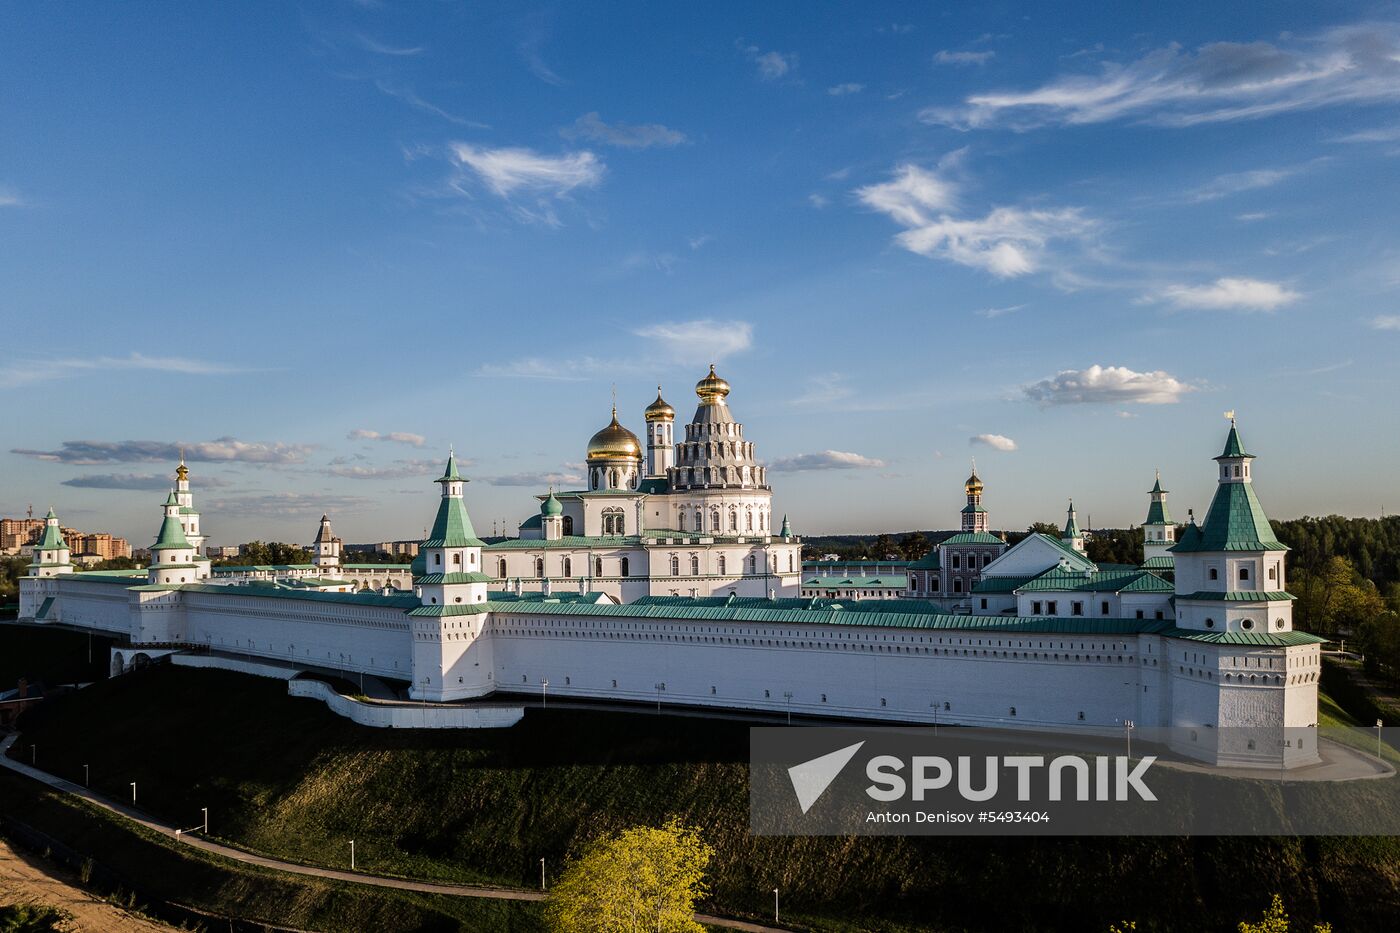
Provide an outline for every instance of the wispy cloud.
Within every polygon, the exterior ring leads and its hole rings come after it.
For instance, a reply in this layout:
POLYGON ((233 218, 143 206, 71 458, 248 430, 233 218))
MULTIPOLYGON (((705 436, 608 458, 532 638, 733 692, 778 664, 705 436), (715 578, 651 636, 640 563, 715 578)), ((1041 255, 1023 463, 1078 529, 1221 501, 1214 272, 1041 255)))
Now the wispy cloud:
POLYGON ((1400 315, 1378 315, 1371 319, 1371 328, 1383 331, 1400 331, 1400 315))
POLYGON ((1026 307, 1026 304, 1017 304, 1017 305, 998 307, 990 307, 978 310, 974 312, 977 315, 989 319, 993 319, 1016 312, 1026 307))
POLYGON ((472 183, 479 184, 509 203, 519 219, 559 226, 560 222, 552 203, 567 199, 575 189, 597 187, 607 170, 604 163, 591 151, 570 152, 551 157, 525 148, 485 148, 459 142, 450 145, 450 157, 458 173, 453 182, 453 189, 467 194, 472 183))
POLYGON ((22 202, 20 196, 11 189, 0 186, 0 208, 21 206, 22 202))
POLYGON ((1220 175, 1205 185, 1190 193, 1189 199, 1194 202, 1204 202, 1247 191, 1270 187, 1298 174, 1303 170, 1299 167, 1272 169, 1260 169, 1220 175))
POLYGON ((10 452, 44 461, 78 465, 93 465, 124 462, 175 462, 181 455, 189 462, 227 462, 232 461, 267 464, 300 464, 313 449, 313 445, 276 442, 244 442, 232 437, 223 437, 211 441, 190 443, 155 441, 96 441, 88 440, 64 441, 57 450, 43 450, 16 448, 10 452))
POLYGON ((772 471, 787 472, 823 471, 880 468, 886 465, 885 461, 864 456, 858 453, 833 450, 825 450, 819 452, 802 454, 773 460, 768 466, 772 471))
POLYGON ((374 506, 376 501, 365 497, 291 492, 212 499, 205 508, 206 512, 234 515, 262 516, 277 517, 291 515, 315 515, 330 512, 352 512, 374 506))
POLYGON ((759 46, 746 43, 741 39, 736 42, 737 46, 751 62, 755 64, 762 79, 771 81, 785 77, 798 67, 798 55, 794 52, 764 51, 759 46))
POLYGON ((420 46, 397 46, 386 43, 364 33, 355 33, 353 37, 356 44, 361 48, 374 54, 397 57, 408 57, 420 55, 425 49, 420 46))
MULTIPOLYGON (((441 462, 436 460, 416 459, 401 459, 384 466, 340 465, 328 467, 327 472, 338 477, 363 480, 400 479, 409 477, 431 475, 442 468, 441 462)), ((460 466, 469 466, 470 461, 457 458, 460 466)))
POLYGON ((544 488, 550 485, 556 486, 581 483, 584 479, 581 474, 570 472, 520 472, 516 473, 489 477, 480 477, 481 481, 495 486, 544 488))
POLYGON ((1014 440, 1006 436, 998 434, 985 433, 969 437, 969 444, 973 446, 985 446, 999 451, 1010 452, 1017 450, 1017 445, 1014 440))
POLYGON ((678 361, 704 360, 708 362, 716 362, 748 349, 752 343, 752 324, 743 321, 703 319, 691 321, 659 323, 635 330, 636 335, 656 342, 671 359, 678 361))
POLYGON ((1021 387, 1025 399, 1047 405, 1106 403, 1115 405, 1130 404, 1173 404, 1196 388, 1163 371, 1137 372, 1125 367, 1112 366, 1104 367, 1096 364, 1084 370, 1064 370, 1052 377, 1021 387))
POLYGON ((195 375, 222 375, 248 372, 250 370, 225 364, 181 357, 156 357, 134 352, 124 357, 99 356, 88 358, 35 358, 19 359, 0 366, 0 388, 13 388, 100 371, 153 371, 195 375))
MULTIPOLYGON (((173 488, 175 481, 173 474, 131 473, 110 473, 78 476, 62 481, 61 485, 77 488, 136 491, 153 491, 173 488)), ((217 477, 199 477, 198 484, 201 489, 206 489, 227 487, 230 483, 217 477)))
POLYGON ((442 108, 422 98, 410 86, 388 79, 378 79, 373 83, 381 93, 399 100, 416 110, 434 115, 454 124, 481 129, 490 129, 487 124, 461 117, 442 108))
POLYGON ((799 407, 809 407, 820 408, 830 406, 852 397, 854 392, 845 375, 836 371, 811 377, 807 381, 807 386, 804 392, 791 400, 790 404, 799 407))
POLYGON ((358 428, 353 430, 347 435, 347 439, 356 440, 372 440, 407 444, 414 447, 423 447, 427 439, 422 435, 409 432, 391 432, 383 433, 371 430, 358 428))
POLYGON ((1147 296, 1147 300, 1165 301, 1178 308, 1192 310, 1220 310, 1271 311, 1300 299, 1302 294, 1278 283, 1241 277, 1224 277, 1207 284, 1197 285, 1174 284, 1163 287, 1154 294, 1147 296))
POLYGON ((832 86, 827 88, 827 94, 831 96, 843 96, 857 94, 864 90, 865 85, 861 83, 847 82, 832 86))
POLYGON ((959 51, 941 50, 934 55, 934 61, 939 64, 962 66, 971 65, 982 65, 994 58, 996 53, 990 50, 974 52, 970 51, 959 51))
POLYGON ((540 50, 546 38, 545 34, 540 31, 535 31, 526 36, 517 47, 517 51, 529 70, 535 77, 544 82, 556 86, 564 86, 567 82, 552 70, 545 61, 540 50))
POLYGON ((560 134, 570 140, 581 139, 624 148, 673 147, 684 143, 688 140, 684 133, 657 123, 647 124, 605 123, 597 111, 582 115, 571 126, 561 129, 560 134))
POLYGON ((1128 119, 1175 127, 1263 117, 1279 113, 1348 104, 1400 101, 1400 27, 1393 23, 1363 23, 1329 30, 1309 37, 1289 37, 1281 42, 1215 42, 1190 52, 1175 44, 1156 50, 1126 64, 1102 62, 1098 74, 1066 74, 1031 90, 986 93, 969 96, 962 106, 929 108, 920 115, 926 122, 966 129, 998 125, 1024 130, 1048 124, 1086 124, 1128 119))
POLYGON ((1331 140, 1338 143, 1387 143, 1400 142, 1400 124, 1372 128, 1341 136, 1331 140))
POLYGON ((821 193, 813 192, 808 195, 807 200, 814 208, 823 209, 829 205, 829 199, 821 193))

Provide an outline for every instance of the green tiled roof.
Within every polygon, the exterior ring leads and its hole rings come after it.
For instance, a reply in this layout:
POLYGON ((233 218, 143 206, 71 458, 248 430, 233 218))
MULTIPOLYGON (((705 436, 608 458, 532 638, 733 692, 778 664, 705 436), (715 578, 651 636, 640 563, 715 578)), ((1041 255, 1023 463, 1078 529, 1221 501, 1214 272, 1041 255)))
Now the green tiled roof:
POLYGON ((967 504, 961 511, 961 513, 966 514, 986 513, 988 511, 979 504, 967 504))
POLYGON ((1232 423, 1223 452, 1217 459, 1248 457, 1254 456, 1245 451, 1242 441, 1236 427, 1232 423))
POLYGON ((908 584, 907 578, 902 576, 896 577, 844 577, 836 575, 819 576, 809 577, 802 585, 805 588, 894 588, 905 589, 908 584))
POLYGON ((175 491, 171 490, 168 495, 167 499, 164 503, 165 506, 178 506, 178 500, 175 491))
POLYGON ((145 580, 149 574, 147 570, 141 569, 139 570, 92 571, 85 571, 75 575, 72 579, 84 582, 128 584, 135 580, 145 580))
POLYGON ((1288 647, 1324 643, 1327 639, 1306 632, 1292 631, 1274 633, 1262 632, 1223 632, 1201 631, 1170 627, 1159 633, 1167 637, 1217 644, 1268 647, 1288 647))
POLYGON ((67 547, 58 524, 46 524, 44 535, 40 542, 36 545, 36 549, 43 550, 61 549, 67 547))
MULTIPOLYGON (((453 604, 441 605, 417 605, 406 613, 414 617, 446 617, 481 614, 492 611, 492 604, 488 602, 453 604)), ((413 603, 417 603, 416 597, 413 603)))
POLYGON ((1152 570, 1174 570, 1174 558, 1170 555, 1160 555, 1146 559, 1141 566, 1143 569, 1152 570))
POLYGON ((984 576, 973 586, 972 593, 985 595, 990 594, 1009 594, 1033 580, 1041 574, 1034 575, 996 576, 984 576))
MULTIPOLYGON (((419 549, 439 547, 481 547, 485 544, 476 535, 462 498, 457 496, 444 496, 441 500, 440 506, 427 540, 422 541, 419 549)), ((455 460, 449 460, 450 472, 455 472, 455 460)))
MULTIPOLYGON (((341 569, 377 570, 381 569, 389 571, 408 571, 411 564, 377 563, 366 564, 362 563, 349 563, 340 565, 341 569)), ((313 565, 298 565, 301 566, 315 566, 313 565)))
POLYGON ((519 529, 542 529, 542 517, 539 513, 531 516, 519 524, 519 529))
POLYGON ((669 478, 664 477, 651 477, 642 479, 639 484, 637 492, 645 494, 664 494, 669 492, 669 478))
POLYGON ((150 550, 185 549, 191 548, 178 517, 173 515, 168 515, 164 517, 156 543, 152 546, 150 550))
POLYGON ((848 571, 853 568, 858 571, 864 566, 878 566, 901 567, 909 566, 911 561, 896 560, 857 559, 859 560, 826 560, 804 561, 802 565, 804 571, 816 571, 824 567, 841 567, 848 571))
POLYGON ((562 515, 563 509, 562 504, 551 490, 548 496, 542 504, 540 509, 541 515, 554 516, 562 515))
POLYGON ((934 547, 922 558, 909 564, 909 570, 939 570, 941 566, 941 559, 938 551, 934 547))
POLYGON ((1171 523, 1164 501, 1153 500, 1150 503, 1145 525, 1166 525, 1171 523))
POLYGON ((451 451, 445 469, 444 475, 435 481, 440 483, 451 482, 461 482, 462 478, 458 470, 455 458, 455 451, 451 451))
POLYGON ((986 532, 961 532, 939 542, 939 546, 992 545, 1005 545, 1003 541, 996 536, 986 532))
POLYGON ((496 579, 480 572, 472 572, 468 573, 446 573, 426 574, 417 579, 416 583, 425 584, 459 584, 500 582, 496 579))
POLYGON ((198 584, 185 584, 173 586, 182 592, 304 600, 311 601, 407 610, 419 605, 419 599, 411 594, 385 596, 370 592, 342 593, 303 589, 292 589, 274 586, 198 584))
POLYGON ((1172 593, 1173 586, 1150 572, 1138 570, 1122 571, 1099 571, 1091 573, 1066 572, 1055 568, 1043 573, 1019 587, 1020 592, 1129 592, 1172 593))
POLYGON ((504 540, 485 546, 485 552, 492 552, 506 550, 554 549, 561 548, 584 549, 591 547, 615 547, 627 545, 639 545, 643 542, 636 536, 592 536, 570 535, 554 540, 513 538, 504 540))
POLYGON ((1197 591, 1192 593, 1179 595, 1177 599, 1190 600, 1257 602, 1290 601, 1296 598, 1292 594, 1282 591, 1253 592, 1249 591, 1232 592, 1214 591, 1197 591))
POLYGON ((179 514, 184 515, 199 514, 194 508, 186 506, 182 506, 179 510, 179 514))
POLYGON ((1199 534, 1192 534, 1192 527, 1188 526, 1180 541, 1170 550, 1175 553, 1223 551, 1286 551, 1288 546, 1278 541, 1250 483, 1230 482, 1219 484, 1199 534))

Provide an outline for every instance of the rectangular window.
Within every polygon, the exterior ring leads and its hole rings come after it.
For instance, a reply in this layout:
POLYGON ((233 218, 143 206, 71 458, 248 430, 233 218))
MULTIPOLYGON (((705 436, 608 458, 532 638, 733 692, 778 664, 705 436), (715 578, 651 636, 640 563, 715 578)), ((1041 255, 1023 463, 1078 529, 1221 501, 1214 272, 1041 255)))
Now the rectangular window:
POLYGON ((983 610, 987 609, 988 605, 987 599, 983 598, 980 602, 980 606, 983 610))
POLYGON ((1101 614, 1105 616, 1109 614, 1109 601, 1101 601, 1101 614))
POLYGON ((1057 601, 1047 601, 1047 614, 1052 615, 1057 615, 1057 601))
POLYGON ((1249 567, 1239 567, 1239 581, 1248 581, 1250 577, 1249 567))
POLYGON ((1144 619, 1144 610, 1136 610, 1136 619, 1144 619))
POLYGON ((1072 615, 1077 616, 1083 616, 1083 603, 1079 601, 1072 602, 1072 615))
POLYGON ((1042 603, 1038 601, 1032 603, 1032 615, 1040 615, 1042 612, 1042 603))
POLYGON ((953 584, 953 591, 956 593, 962 593, 962 579, 954 579, 953 584))

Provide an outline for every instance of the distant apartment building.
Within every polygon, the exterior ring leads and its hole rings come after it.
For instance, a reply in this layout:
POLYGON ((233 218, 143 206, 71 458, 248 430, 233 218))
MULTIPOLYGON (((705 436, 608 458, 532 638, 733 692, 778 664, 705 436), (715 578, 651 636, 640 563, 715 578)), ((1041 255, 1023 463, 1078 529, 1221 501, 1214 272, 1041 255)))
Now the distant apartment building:
MULTIPOLYGON (((87 563, 131 556, 131 549, 126 539, 106 533, 87 533, 74 528, 62 527, 60 532, 65 544, 75 557, 91 558, 87 563)), ((46 520, 29 518, 15 519, 0 519, 0 554, 30 554, 43 535, 46 520)))
POLYGON ((398 541, 382 542, 374 546, 375 550, 395 556, 405 556, 411 558, 417 556, 419 549, 419 541, 398 541))
POLYGON ((215 559, 224 559, 238 557, 241 552, 241 546, 237 545, 231 545, 227 546, 223 546, 207 547, 207 555, 215 559))
POLYGON ((106 533, 93 533, 76 535, 77 548, 69 548, 78 556, 85 557, 92 556, 104 561, 119 558, 130 558, 132 549, 126 539, 106 533))
POLYGON ((5 518, 0 520, 0 553, 10 554, 19 552, 22 547, 37 543, 43 533, 46 522, 42 519, 23 518, 17 519, 5 518))

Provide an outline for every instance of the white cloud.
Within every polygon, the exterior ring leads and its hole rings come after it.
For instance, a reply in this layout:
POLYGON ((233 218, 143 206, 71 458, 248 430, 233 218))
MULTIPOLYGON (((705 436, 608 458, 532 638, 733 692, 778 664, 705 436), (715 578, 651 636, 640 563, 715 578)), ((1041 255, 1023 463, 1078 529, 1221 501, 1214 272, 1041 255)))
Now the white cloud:
POLYGON ((366 429, 354 429, 347 435, 348 439, 355 440, 359 439, 401 443, 416 447, 423 447, 426 441, 425 437, 416 433, 404 432, 394 432, 382 433, 366 429))
POLYGON ((582 483, 583 478, 582 474, 570 472, 521 472, 512 474, 490 477, 482 477, 481 481, 497 486, 544 488, 551 485, 557 486, 582 483))
POLYGON ((1332 141, 1342 143, 1383 143, 1400 142, 1400 125, 1390 125, 1357 132, 1336 138, 1332 141))
POLYGON ((955 108, 929 108, 920 115, 926 122, 966 129, 997 125, 1023 130, 1049 124, 1089 124, 1125 119, 1175 126, 1258 118, 1274 114, 1337 105, 1400 101, 1400 27, 1393 23, 1361 23, 1275 44, 1266 41, 1209 43, 1192 52, 1175 44, 1153 51, 1130 63, 1102 62, 1098 74, 1067 74, 1031 90, 975 94, 955 108))
POLYGON ((1020 310, 1027 306, 1026 304, 1019 304, 1015 305, 1002 307, 993 307, 977 310, 974 314, 989 319, 994 319, 1020 310))
POLYGON ((265 516, 314 515, 330 512, 351 512, 360 510, 377 503, 365 497, 288 492, 251 496, 210 500, 205 508, 206 513, 265 516))
MULTIPOLYGON (((1076 208, 1053 209, 995 208, 982 218, 957 218, 946 212, 956 205, 957 187, 940 174, 909 164, 897 167, 893 181, 858 188, 855 194, 863 204, 887 215, 907 230, 895 236, 897 244, 914 253, 985 270, 998 277, 1009 278, 1034 272, 1041 266, 1048 244, 1053 240, 1085 239, 1098 225, 1076 208)), ((962 150, 944 159, 945 164, 957 164, 962 150)))
POLYGON ((1209 201, 1246 191, 1270 187, 1299 173, 1301 169, 1295 167, 1279 169, 1261 169, 1221 175, 1191 193, 1190 200, 1197 202, 1209 201))
POLYGON ((409 87, 387 79, 379 79, 375 81, 375 86, 381 93, 399 100, 414 109, 437 116, 454 124, 483 129, 490 129, 487 124, 461 117, 446 110, 422 98, 409 87))
POLYGON ((994 51, 984 51, 978 52, 941 50, 934 55, 934 61, 939 64, 947 64, 960 66, 967 65, 982 65, 996 56, 994 51))
POLYGON ((420 46, 409 47, 395 46, 385 43, 363 33, 355 33, 354 38, 356 43, 362 48, 375 54, 398 57, 406 57, 417 56, 423 52, 424 48, 420 46))
POLYGON ((752 324, 743 321, 702 319, 683 322, 660 323, 633 331, 638 336, 658 342, 671 358, 678 361, 694 361, 715 362, 748 349, 752 343, 752 324))
POLYGON ((1378 315, 1372 319, 1371 325, 1375 330, 1392 331, 1400 331, 1400 315, 1378 315))
POLYGON ((11 189, 0 187, 0 208, 9 207, 20 206, 22 202, 19 196, 11 189))
POLYGON ((807 381, 807 390, 801 395, 792 399, 790 404, 801 407, 826 407, 850 398, 854 395, 854 391, 850 386, 845 375, 836 371, 811 377, 807 381))
POLYGON ((977 445, 986 446, 1001 451, 1009 452, 1017 450, 1017 445, 1014 440, 1003 435, 985 433, 973 436, 969 438, 970 445, 977 445))
POLYGON ((1222 277, 1212 283, 1200 285, 1168 285, 1151 297, 1169 302, 1179 308, 1198 310, 1226 310, 1271 311, 1300 299, 1301 294, 1277 283, 1241 277, 1222 277))
POLYGON ((824 195, 815 192, 808 195, 808 200, 811 205, 819 210, 829 205, 829 199, 824 195))
POLYGON ((455 164, 471 171, 492 191, 505 199, 518 192, 534 192, 563 198, 576 188, 597 186, 603 176, 606 166, 590 151, 571 152, 558 156, 546 156, 526 148, 482 148, 459 142, 450 147, 455 164))
POLYGON ((188 443, 132 440, 111 442, 83 440, 62 442, 58 450, 11 449, 11 452, 44 461, 81 465, 92 465, 122 462, 161 461, 174 462, 182 456, 189 462, 217 462, 234 461, 269 464, 284 464, 301 463, 313 449, 313 445, 276 442, 244 442, 232 437, 222 437, 212 441, 188 443))
POLYGON ((608 124, 601 120, 599 113, 591 112, 578 118, 573 125, 560 131, 565 138, 590 140, 604 144, 628 148, 673 147, 686 142, 687 138, 684 133, 659 124, 642 124, 632 125, 621 123, 608 124))
MULTIPOLYGON (((171 473, 157 474, 113 473, 111 474, 92 474, 75 477, 61 482, 62 485, 79 488, 132 491, 147 491, 164 490, 173 487, 174 481, 171 473)), ((227 481, 210 476, 198 478, 199 489, 219 488, 228 486, 227 481)))
POLYGON ((821 452, 802 454, 773 460, 769 465, 770 469, 782 472, 822 471, 875 468, 885 467, 885 461, 864 456, 857 453, 832 450, 826 450, 821 452))
POLYGON ((1241 222, 1254 222, 1266 219, 1272 216, 1272 212, 1262 211, 1260 212, 1248 212, 1235 215, 1235 219, 1241 222))
POLYGON ((194 359, 175 357, 154 357, 134 352, 124 357, 101 356, 90 358, 20 359, 0 367, 0 388, 12 388, 100 371, 153 371, 195 375, 218 375, 242 373, 249 370, 224 364, 194 359))
MULTIPOLYGON (((399 479, 417 476, 431 475, 441 469, 441 462, 436 460, 412 459, 401 459, 383 467, 342 465, 330 467, 326 472, 342 478, 369 480, 382 479, 399 479)), ((458 458, 459 465, 464 466, 470 465, 471 461, 458 458)))
POLYGON ((832 86, 827 89, 827 94, 831 96, 842 96, 860 93, 865 88, 865 84, 851 82, 847 82, 832 86))
POLYGON ((691 250, 699 250, 713 241, 714 237, 709 234, 701 234, 699 235, 690 237, 687 241, 688 245, 691 250))
POLYGON ((740 39, 736 44, 749 60, 757 66, 760 77, 766 80, 776 80, 787 75, 797 67, 798 55, 794 52, 762 51, 758 46, 745 43, 740 39))
POLYGON ((1125 367, 1095 365, 1083 370, 1064 370, 1051 377, 1021 388, 1026 399, 1048 405, 1095 403, 1126 404, 1171 404, 1179 401, 1182 395, 1195 391, 1195 387, 1179 380, 1164 371, 1137 372, 1125 367))

